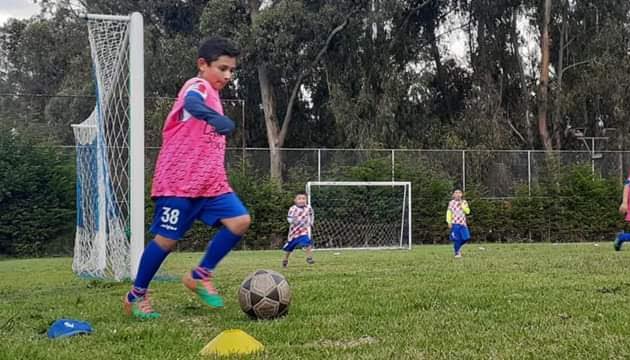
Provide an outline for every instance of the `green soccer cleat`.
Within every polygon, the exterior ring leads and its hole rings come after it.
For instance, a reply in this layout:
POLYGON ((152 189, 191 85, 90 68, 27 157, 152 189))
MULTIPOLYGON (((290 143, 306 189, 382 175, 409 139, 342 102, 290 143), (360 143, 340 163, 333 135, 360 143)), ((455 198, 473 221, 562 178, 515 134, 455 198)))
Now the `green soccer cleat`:
POLYGON ((212 280, 212 275, 206 280, 197 280, 192 277, 191 273, 187 273, 182 279, 183 284, 200 298, 203 303, 213 308, 220 308, 224 307, 224 301, 214 286, 212 280))
POLYGON ((127 295, 124 296, 123 303, 123 307, 124 311, 127 316, 131 316, 141 320, 147 320, 156 319, 162 316, 157 312, 152 309, 151 303, 148 294, 138 298, 134 301, 130 302, 127 297, 127 295))

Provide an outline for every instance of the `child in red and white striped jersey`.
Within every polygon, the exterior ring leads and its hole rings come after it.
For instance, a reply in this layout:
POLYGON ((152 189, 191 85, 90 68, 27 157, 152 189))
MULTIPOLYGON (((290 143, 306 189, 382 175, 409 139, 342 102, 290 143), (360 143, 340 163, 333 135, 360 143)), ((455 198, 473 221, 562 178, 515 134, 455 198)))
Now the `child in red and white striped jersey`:
POLYGON ((306 248, 306 260, 309 265, 314 263, 312 255, 313 244, 310 235, 311 228, 314 223, 314 213, 312 207, 307 204, 307 195, 303 192, 298 192, 295 197, 293 206, 289 209, 287 219, 290 225, 287 241, 283 247, 285 254, 282 264, 283 268, 288 266, 288 260, 290 255, 296 247, 306 248))

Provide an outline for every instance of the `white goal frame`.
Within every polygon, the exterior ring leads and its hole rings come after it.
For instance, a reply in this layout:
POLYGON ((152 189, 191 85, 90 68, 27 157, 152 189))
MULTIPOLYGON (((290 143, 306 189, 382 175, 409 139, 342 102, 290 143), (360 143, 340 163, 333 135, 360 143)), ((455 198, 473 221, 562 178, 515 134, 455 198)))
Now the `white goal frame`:
MULTIPOLYGON (((391 187, 396 186, 404 186, 403 209, 401 215, 400 246, 359 247, 348 247, 313 249, 318 251, 359 250, 381 250, 402 249, 411 250, 412 246, 412 193, 411 182, 405 181, 309 181, 306 185, 306 189, 308 204, 311 204, 312 187, 323 186, 387 186, 391 187), (405 213, 405 205, 407 210, 407 239, 404 239, 405 213)), ((317 226, 317 209, 314 207, 315 217, 315 222, 314 226, 317 226)), ((308 233, 312 238, 312 233, 308 233)), ((312 240, 315 244, 315 239, 312 240)))
MULTIPOLYGON (((107 166, 109 166, 106 154, 108 144, 103 140, 106 135, 103 123, 104 109, 110 99, 111 91, 103 83, 103 73, 97 60, 98 54, 92 43, 92 36, 90 32, 90 48, 92 56, 93 71, 96 79, 96 106, 90 118, 80 124, 72 124, 75 133, 89 131, 95 134, 96 150, 96 173, 89 175, 96 179, 98 190, 98 205, 95 209, 98 213, 98 233, 93 239, 93 247, 98 249, 94 261, 87 271, 87 275, 112 277, 116 280, 127 278, 135 279, 145 243, 145 181, 144 98, 144 28, 142 15, 137 11, 127 16, 92 14, 84 15, 85 21, 108 21, 128 24, 125 43, 121 46, 127 47, 128 61, 127 68, 118 71, 128 71, 128 135, 127 140, 128 146, 127 191, 128 213, 127 217, 128 225, 128 242, 125 248, 125 269, 116 269, 113 273, 107 268, 110 254, 105 250, 111 234, 107 230, 106 219, 112 211, 106 200, 112 190, 108 188, 110 181, 107 166)), ((79 224, 77 224, 77 237, 75 245, 75 259, 79 243, 79 224)), ((82 273, 82 269, 73 263, 74 272, 82 273)), ((117 104, 109 104, 110 110, 117 104)))

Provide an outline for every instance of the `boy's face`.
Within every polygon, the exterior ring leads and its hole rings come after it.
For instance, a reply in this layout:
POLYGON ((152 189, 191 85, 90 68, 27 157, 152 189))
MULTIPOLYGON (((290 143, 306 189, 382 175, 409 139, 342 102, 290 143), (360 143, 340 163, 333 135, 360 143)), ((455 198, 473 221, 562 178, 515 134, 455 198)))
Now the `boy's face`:
POLYGON ((452 197, 453 195, 453 199, 457 200, 461 200, 463 196, 463 195, 462 191, 458 190, 456 190, 455 192, 454 190, 452 197))
POLYGON ((199 71, 199 76, 210 83, 212 87, 219 91, 223 89, 232 79, 236 66, 236 58, 224 55, 222 55, 216 60, 208 64, 205 59, 201 58, 197 59, 197 64, 199 71))
POLYGON ((294 200, 295 205, 299 206, 301 207, 306 205, 307 201, 306 195, 302 194, 297 194, 294 200))

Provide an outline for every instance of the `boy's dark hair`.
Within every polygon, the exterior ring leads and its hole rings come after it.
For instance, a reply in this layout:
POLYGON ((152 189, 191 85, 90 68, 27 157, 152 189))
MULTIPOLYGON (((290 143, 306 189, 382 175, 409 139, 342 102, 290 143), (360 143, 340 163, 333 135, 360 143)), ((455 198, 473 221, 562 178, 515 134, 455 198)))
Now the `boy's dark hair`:
POLYGON ((221 37, 212 37, 204 40, 201 43, 198 50, 198 57, 203 59, 209 64, 217 59, 221 56, 237 57, 240 53, 240 51, 236 45, 229 40, 225 38, 221 37))
POLYGON ((307 196, 307 193, 304 191, 299 191, 295 193, 296 198, 298 195, 302 195, 307 196))

